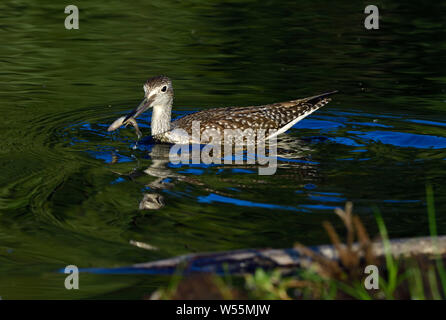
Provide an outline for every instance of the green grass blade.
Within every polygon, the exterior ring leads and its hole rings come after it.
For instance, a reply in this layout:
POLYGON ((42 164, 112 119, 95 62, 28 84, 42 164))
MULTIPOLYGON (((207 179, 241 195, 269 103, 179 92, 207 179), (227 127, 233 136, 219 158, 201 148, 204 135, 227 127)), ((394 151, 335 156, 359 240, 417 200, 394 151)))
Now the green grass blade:
POLYGON ((397 285, 398 266, 392 255, 389 238, 385 224, 383 219, 378 209, 374 207, 375 216, 378 226, 379 231, 381 236, 384 248, 384 251, 386 259, 386 264, 388 275, 388 280, 386 288, 386 297, 392 299, 394 290, 396 289, 397 285))
MULTIPOLYGON (((436 251, 438 247, 437 231, 435 206, 433 189, 431 184, 426 184, 426 195, 428 215, 429 227, 430 234, 433 239, 434 249, 436 251)), ((437 255, 436 260, 436 265, 442 286, 444 296, 446 296, 446 274, 441 256, 437 255)))

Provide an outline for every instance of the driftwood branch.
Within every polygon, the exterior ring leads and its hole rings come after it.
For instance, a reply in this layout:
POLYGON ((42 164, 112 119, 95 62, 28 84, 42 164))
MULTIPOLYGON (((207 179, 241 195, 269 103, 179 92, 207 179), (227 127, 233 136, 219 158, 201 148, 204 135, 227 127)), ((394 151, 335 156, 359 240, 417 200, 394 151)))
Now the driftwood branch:
MULTIPOLYGON (((225 273, 236 274, 249 273, 254 271, 258 268, 270 269, 275 268, 290 270, 307 267, 311 262, 309 257, 301 255, 298 249, 247 249, 241 250, 212 253, 190 254, 157 261, 136 264, 131 266, 116 268, 95 268, 83 269, 80 271, 96 273, 108 273, 112 274, 119 273, 123 274, 128 273, 155 274, 171 274, 178 273, 187 274, 200 272, 221 274, 225 273)), ((390 240, 390 249, 394 257, 406 257, 418 255, 433 256, 437 254, 442 255, 446 254, 446 236, 441 236, 436 238, 426 237, 403 239, 390 240)), ((338 259, 338 252, 333 245, 322 245, 320 246, 309 247, 315 254, 319 254, 329 259, 334 260, 338 259)), ((376 257, 382 257, 385 255, 384 246, 382 242, 373 242, 372 250, 376 257)), ((359 243, 352 244, 353 249, 358 248, 359 243)))

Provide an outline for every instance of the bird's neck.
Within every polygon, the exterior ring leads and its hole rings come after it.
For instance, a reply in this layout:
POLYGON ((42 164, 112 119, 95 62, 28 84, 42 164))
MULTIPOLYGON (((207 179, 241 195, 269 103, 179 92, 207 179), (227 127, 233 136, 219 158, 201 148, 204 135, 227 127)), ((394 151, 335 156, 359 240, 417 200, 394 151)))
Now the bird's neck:
POLYGON ((153 136, 166 132, 170 130, 171 114, 172 106, 164 106, 158 105, 153 107, 152 117, 151 124, 151 132, 152 136, 153 136))

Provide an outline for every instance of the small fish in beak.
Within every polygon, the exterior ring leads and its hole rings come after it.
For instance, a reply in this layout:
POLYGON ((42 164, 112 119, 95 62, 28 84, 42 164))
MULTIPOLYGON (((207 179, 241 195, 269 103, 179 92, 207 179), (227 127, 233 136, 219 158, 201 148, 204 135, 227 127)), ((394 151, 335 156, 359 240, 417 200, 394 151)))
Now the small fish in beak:
POLYGON ((156 95, 154 95, 149 98, 145 97, 142 101, 138 106, 137 108, 136 108, 127 115, 121 117, 116 120, 108 127, 107 131, 113 131, 117 129, 123 125, 128 126, 126 125, 131 124, 135 129, 139 140, 142 136, 142 134, 137 123, 135 119, 141 114, 144 112, 148 109, 152 107, 152 102, 153 102, 156 95))
POLYGON ((111 132, 117 129, 123 125, 128 126, 126 125, 130 124, 135 128, 138 138, 138 139, 142 138, 142 134, 136 121, 133 117, 126 118, 128 117, 126 116, 122 116, 116 120, 108 127, 107 131, 111 132))

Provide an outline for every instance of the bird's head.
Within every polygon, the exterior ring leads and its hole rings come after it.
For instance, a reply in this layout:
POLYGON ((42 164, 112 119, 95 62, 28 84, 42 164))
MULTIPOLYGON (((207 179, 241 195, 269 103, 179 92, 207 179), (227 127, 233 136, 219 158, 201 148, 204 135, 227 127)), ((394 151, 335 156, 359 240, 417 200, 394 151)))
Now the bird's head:
POLYGON ((173 93, 172 81, 168 77, 164 76, 157 76, 147 80, 143 86, 144 92, 144 97, 143 101, 139 104, 137 108, 132 111, 127 117, 127 119, 131 117, 135 118, 146 111, 151 107, 168 108, 172 107, 174 94, 173 93))

